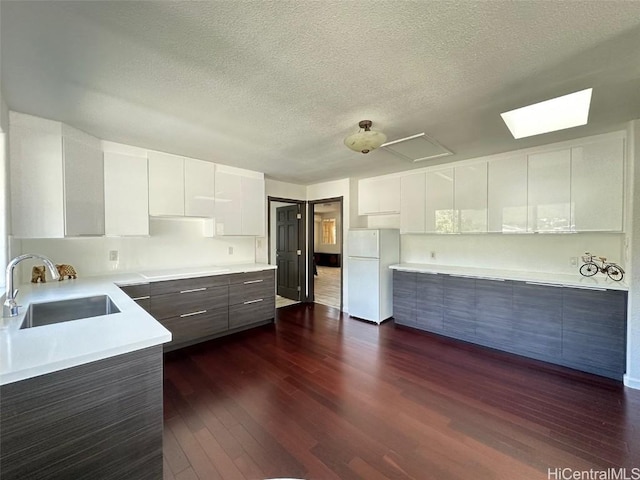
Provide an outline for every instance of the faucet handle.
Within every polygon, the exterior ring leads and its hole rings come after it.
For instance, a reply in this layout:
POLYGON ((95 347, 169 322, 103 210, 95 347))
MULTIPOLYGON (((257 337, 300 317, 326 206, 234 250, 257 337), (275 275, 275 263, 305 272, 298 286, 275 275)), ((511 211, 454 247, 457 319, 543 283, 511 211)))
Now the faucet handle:
POLYGON ((19 292, 19 289, 15 289, 13 292, 13 298, 15 299, 17 296, 19 292))

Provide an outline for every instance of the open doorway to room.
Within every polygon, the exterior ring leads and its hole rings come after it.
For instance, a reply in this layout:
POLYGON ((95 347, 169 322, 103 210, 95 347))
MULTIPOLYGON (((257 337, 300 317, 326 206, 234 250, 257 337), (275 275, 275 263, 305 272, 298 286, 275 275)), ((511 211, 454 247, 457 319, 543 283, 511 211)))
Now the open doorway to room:
POLYGON ((304 255, 306 240, 305 234, 306 212, 306 202, 298 200, 284 199, 272 197, 268 197, 269 253, 269 263, 277 266, 276 277, 276 308, 279 308, 304 301, 305 295, 306 262, 304 262, 304 255))
POLYGON ((311 263, 309 275, 309 296, 314 302, 342 309, 343 257, 343 206, 342 197, 310 202, 309 233, 311 255, 310 256, 311 263))

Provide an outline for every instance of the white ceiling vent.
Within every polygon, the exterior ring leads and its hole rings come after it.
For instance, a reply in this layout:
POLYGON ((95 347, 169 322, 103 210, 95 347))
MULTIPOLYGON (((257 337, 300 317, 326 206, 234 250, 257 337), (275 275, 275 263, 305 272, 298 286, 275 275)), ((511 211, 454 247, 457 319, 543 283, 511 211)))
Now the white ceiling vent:
POLYGON ((444 147, 434 140, 429 137, 424 133, 420 133, 415 135, 385 143, 381 147, 405 159, 413 162, 417 162, 450 155, 454 153, 444 147))

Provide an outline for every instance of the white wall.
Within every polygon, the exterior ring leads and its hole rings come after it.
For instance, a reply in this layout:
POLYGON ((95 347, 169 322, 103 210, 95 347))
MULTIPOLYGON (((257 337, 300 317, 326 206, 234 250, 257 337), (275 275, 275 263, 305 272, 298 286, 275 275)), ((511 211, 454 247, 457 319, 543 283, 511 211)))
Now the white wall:
POLYGON ((579 262, 582 254, 586 251, 602 255, 617 263, 623 263, 624 234, 581 233, 577 234, 524 234, 520 235, 492 234, 464 235, 401 235, 401 262, 410 263, 420 263, 514 270, 577 274, 579 268, 570 265, 570 257, 577 257, 579 262), (435 252, 435 259, 431 259, 431 252, 435 252))
POLYGON ((627 370, 623 380, 626 386, 640 389, 640 217, 640 168, 640 119, 630 122, 628 129, 628 150, 629 168, 631 188, 630 203, 627 216, 628 226, 628 243, 629 263, 627 266, 629 287, 627 325, 627 370))
MULTIPOLYGON (((22 253, 34 252, 46 255, 56 263, 67 263, 73 265, 81 277, 116 271, 140 271, 167 268, 238 263, 250 263, 255 261, 254 237, 223 237, 207 238, 202 235, 203 221, 198 219, 170 219, 150 218, 150 237, 97 237, 54 239, 21 239, 22 253), (119 262, 109 262, 109 250, 119 250, 119 262), (233 247, 233 254, 228 253, 229 247, 233 247)), ((22 268, 22 281, 30 281, 31 266, 38 262, 32 262, 22 268)))
POLYGON ((306 200, 307 188, 303 185, 301 185, 283 182, 270 179, 265 179, 265 191, 267 196, 275 197, 279 198, 297 200, 306 200))

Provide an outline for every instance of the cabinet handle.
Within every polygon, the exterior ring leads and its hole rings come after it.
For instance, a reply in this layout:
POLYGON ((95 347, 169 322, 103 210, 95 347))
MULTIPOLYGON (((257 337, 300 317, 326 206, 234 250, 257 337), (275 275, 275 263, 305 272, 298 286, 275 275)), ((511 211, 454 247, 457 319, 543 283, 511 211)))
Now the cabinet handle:
POLYGON ((246 285, 247 284, 257 283, 260 283, 264 281, 263 279, 261 279, 257 280, 248 281, 242 282, 246 285))
POLYGON ((588 290, 605 291, 608 289, 605 287, 594 286, 578 285, 562 285, 568 288, 584 289, 588 290))
POLYGON ((529 281, 524 283, 531 285, 545 286, 558 288, 562 288, 563 286, 562 284, 558 284, 539 282, 529 282, 529 281))
POLYGON ((259 302, 261 302, 265 299, 258 299, 254 300, 248 301, 243 302, 244 305, 251 304, 259 302))
POLYGON ((181 294, 188 293, 196 292, 200 291, 204 291, 208 289, 205 287, 201 288, 199 288, 191 289, 180 291, 181 294))
POLYGON ((182 314, 179 316, 182 318, 196 315, 203 314, 207 312, 207 310, 203 310, 194 312, 190 313, 182 314))
POLYGON ((132 298, 132 300, 136 301, 149 299, 151 297, 148 295, 146 296, 144 296, 132 298))

